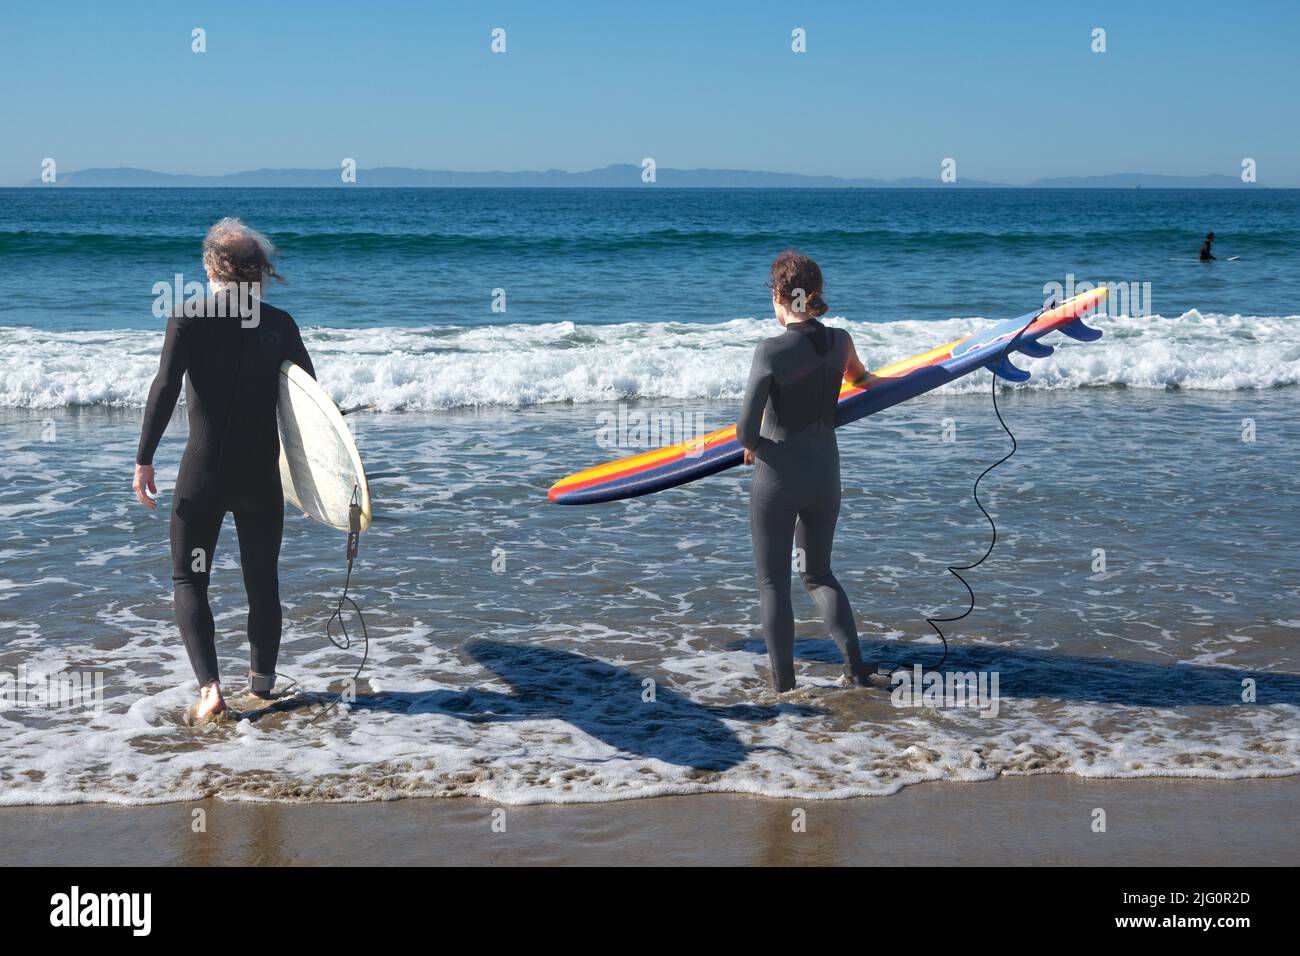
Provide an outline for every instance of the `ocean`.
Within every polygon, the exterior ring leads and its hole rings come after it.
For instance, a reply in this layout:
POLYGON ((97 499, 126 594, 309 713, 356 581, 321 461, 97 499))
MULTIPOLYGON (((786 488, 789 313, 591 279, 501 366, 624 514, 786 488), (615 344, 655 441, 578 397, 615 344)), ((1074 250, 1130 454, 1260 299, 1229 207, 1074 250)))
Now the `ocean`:
MULTIPOLYGON (((0 696, 0 804, 175 801, 206 797, 303 801, 470 795, 511 803, 599 801, 712 791, 821 798, 890 794, 911 783, 1052 772, 1107 778, 1284 776, 1300 773, 1300 567, 1295 476, 1300 469, 1300 190, 638 190, 0 190, 0 691, 55 673, 96 674, 103 703, 87 709, 0 696), (639 449, 603 447, 599 429, 620 410, 720 426, 733 422, 755 343, 776 330, 764 281, 773 255, 793 246, 822 263, 832 324, 850 329, 870 369, 1040 306, 1048 284, 1130 283, 1141 306, 1090 319, 1106 336, 1088 345, 1053 335, 1054 356, 1017 360, 1034 378, 997 396, 1019 450, 980 485, 999 532, 993 555, 970 574, 975 610, 951 626, 944 670, 998 675, 997 708, 897 706, 887 690, 838 689, 836 654, 796 581, 799 691, 772 695, 757 614, 743 469, 632 502, 570 508, 548 504, 545 490, 564 474, 639 449), (202 233, 223 215, 239 215, 277 242, 284 282, 265 296, 297 318, 325 389, 344 407, 373 481, 376 522, 363 536, 351 592, 364 611, 371 644, 355 702, 323 712, 361 657, 327 644, 323 628, 344 581, 343 535, 290 515, 280 562, 286 631, 280 671, 304 692, 296 705, 197 730, 181 720, 195 685, 172 618, 166 513, 187 429, 179 409, 158 454, 160 513, 143 510, 129 489, 140 416, 163 336, 154 286, 201 278, 202 233), (1220 262, 1195 261, 1203 233, 1213 228, 1220 262)), ((947 566, 973 563, 988 547, 990 528, 971 498, 972 480, 1011 447, 992 409, 990 375, 982 373, 840 430, 845 495, 835 555, 870 660, 929 668, 942 650, 925 617, 960 615, 968 597, 947 566)), ((213 595, 223 673, 236 688, 246 667, 245 606, 229 520, 214 562, 213 595)))

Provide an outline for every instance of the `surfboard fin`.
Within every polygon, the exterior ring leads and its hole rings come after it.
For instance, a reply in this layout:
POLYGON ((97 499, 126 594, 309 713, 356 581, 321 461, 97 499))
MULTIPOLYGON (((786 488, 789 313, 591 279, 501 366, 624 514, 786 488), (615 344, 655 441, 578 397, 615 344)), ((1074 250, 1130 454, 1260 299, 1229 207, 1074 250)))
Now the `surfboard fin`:
POLYGON ((1103 336, 1101 331, 1088 326, 1080 319, 1075 320, 1061 327, 1057 330, 1072 338, 1082 342, 1092 342, 1103 336))
POLYGON ((1044 358, 1054 353, 1054 347, 1042 344, 1036 341, 1025 341, 1019 345, 1017 350, 1030 357, 1035 358, 1044 358))
POLYGON ((999 361, 988 366, 997 376, 1011 382, 1023 382, 1031 378, 1030 373, 1015 366, 1004 356, 999 361))

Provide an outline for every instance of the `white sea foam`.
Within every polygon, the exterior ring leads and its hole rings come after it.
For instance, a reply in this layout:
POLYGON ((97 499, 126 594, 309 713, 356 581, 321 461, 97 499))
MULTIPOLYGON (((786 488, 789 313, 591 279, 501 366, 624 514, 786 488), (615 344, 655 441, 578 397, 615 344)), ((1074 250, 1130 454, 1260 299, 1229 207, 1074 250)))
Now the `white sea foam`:
MULTIPOLYGON (((316 725, 320 704, 299 713, 192 730, 180 726, 178 716, 195 697, 182 652, 174 642, 154 648, 151 655, 168 673, 163 688, 82 718, 69 713, 39 724, 10 710, 1 753, 21 774, 0 785, 0 805, 93 802, 138 804, 216 796, 234 800, 375 800, 420 796, 475 796, 507 803, 570 803, 704 792, 730 792, 818 799, 889 795, 907 785, 930 780, 969 781, 1052 772, 1119 779, 1157 776, 1220 779, 1285 776, 1300 772, 1300 745, 1289 729, 1294 706, 1233 715, 1220 708, 1211 728, 1162 709, 1003 699, 1004 719, 986 723, 972 711, 898 711, 880 694, 834 690, 830 679, 805 679, 805 689, 781 702, 761 693, 759 707, 727 703, 737 687, 760 688, 763 677, 759 656, 704 650, 696 640, 683 639, 660 679, 658 707, 639 703, 640 675, 569 651, 564 637, 534 647, 557 647, 553 662, 527 652, 508 664, 511 682, 552 686, 541 705, 489 671, 471 669, 468 684, 409 676, 411 670, 463 669, 452 654, 428 644, 427 633, 384 631, 379 633, 372 672, 393 674, 394 692, 371 697, 355 714, 347 707, 316 725), (848 724, 836 714, 847 707, 855 714, 848 724)), ((304 671, 327 665, 328 652, 300 653, 296 665, 304 671)), ((317 700, 331 699, 321 686, 317 700)))
MULTIPOLYGON (((719 324, 662 323, 577 326, 571 323, 461 327, 306 329, 304 337, 326 388, 340 405, 374 404, 385 410, 422 410, 651 399, 736 399, 742 394, 753 344, 776 329, 770 320, 738 319, 719 324)), ((1070 388, 1114 386, 1216 390, 1263 389, 1300 384, 1300 316, 1203 315, 1194 310, 1177 317, 1102 317, 1089 321, 1107 333, 1100 341, 1083 345, 1056 334, 1046 339, 1059 350, 1046 360, 1018 359, 1033 375, 1029 388, 1070 388)), ((143 405, 157 364, 162 332, 126 331, 76 332, 0 326, 0 407, 50 408, 96 405, 143 405)), ((987 318, 853 324, 837 318, 831 324, 850 328, 867 365, 876 368, 985 327, 987 318)), ((949 392, 985 389, 983 376, 963 379, 946 387, 949 392)))

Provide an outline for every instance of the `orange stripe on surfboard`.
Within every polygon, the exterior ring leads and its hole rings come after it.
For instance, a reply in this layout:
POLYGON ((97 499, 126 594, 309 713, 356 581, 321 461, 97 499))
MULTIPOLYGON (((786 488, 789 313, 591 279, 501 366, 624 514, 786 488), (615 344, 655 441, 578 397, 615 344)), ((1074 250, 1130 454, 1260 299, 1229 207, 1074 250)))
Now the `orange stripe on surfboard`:
MULTIPOLYGON (((733 424, 698 438, 601 464, 572 474, 556 482, 548 491, 548 499, 554 502, 559 496, 599 484, 615 481, 690 457, 695 457, 717 446, 734 440, 737 427, 733 424)), ((1078 295, 1039 316, 1029 327, 1028 334, 1044 334, 1086 313, 1108 295, 1108 289, 1102 287, 1078 295)), ((951 357, 954 349, 972 336, 968 335, 918 355, 893 363, 869 374, 878 379, 892 379, 906 375, 919 368, 934 365, 951 357)), ((860 388, 844 382, 840 391, 840 400, 870 390, 872 383, 860 388)))

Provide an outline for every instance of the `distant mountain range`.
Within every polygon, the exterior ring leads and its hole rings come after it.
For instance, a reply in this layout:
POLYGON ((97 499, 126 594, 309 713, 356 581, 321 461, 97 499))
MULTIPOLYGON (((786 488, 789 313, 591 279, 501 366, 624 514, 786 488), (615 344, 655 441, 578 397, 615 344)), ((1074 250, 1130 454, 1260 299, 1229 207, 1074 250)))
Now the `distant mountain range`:
MULTIPOLYGON (((34 179, 27 186, 118 188, 133 187, 264 187, 321 188, 350 186, 373 187, 571 187, 596 188, 643 187, 640 165, 620 164, 583 172, 556 170, 509 172, 464 172, 391 167, 358 170, 356 184, 342 183, 339 169, 262 169, 215 176, 172 174, 133 168, 95 168, 60 174, 53 185, 34 179)), ((820 176, 745 170, 660 168, 653 185, 663 188, 1202 188, 1247 188, 1238 177, 1222 175, 1172 176, 1137 173, 1124 173, 1096 176, 1043 178, 1019 187, 985 181, 961 179, 954 183, 943 183, 937 178, 912 177, 890 180, 820 176)))

